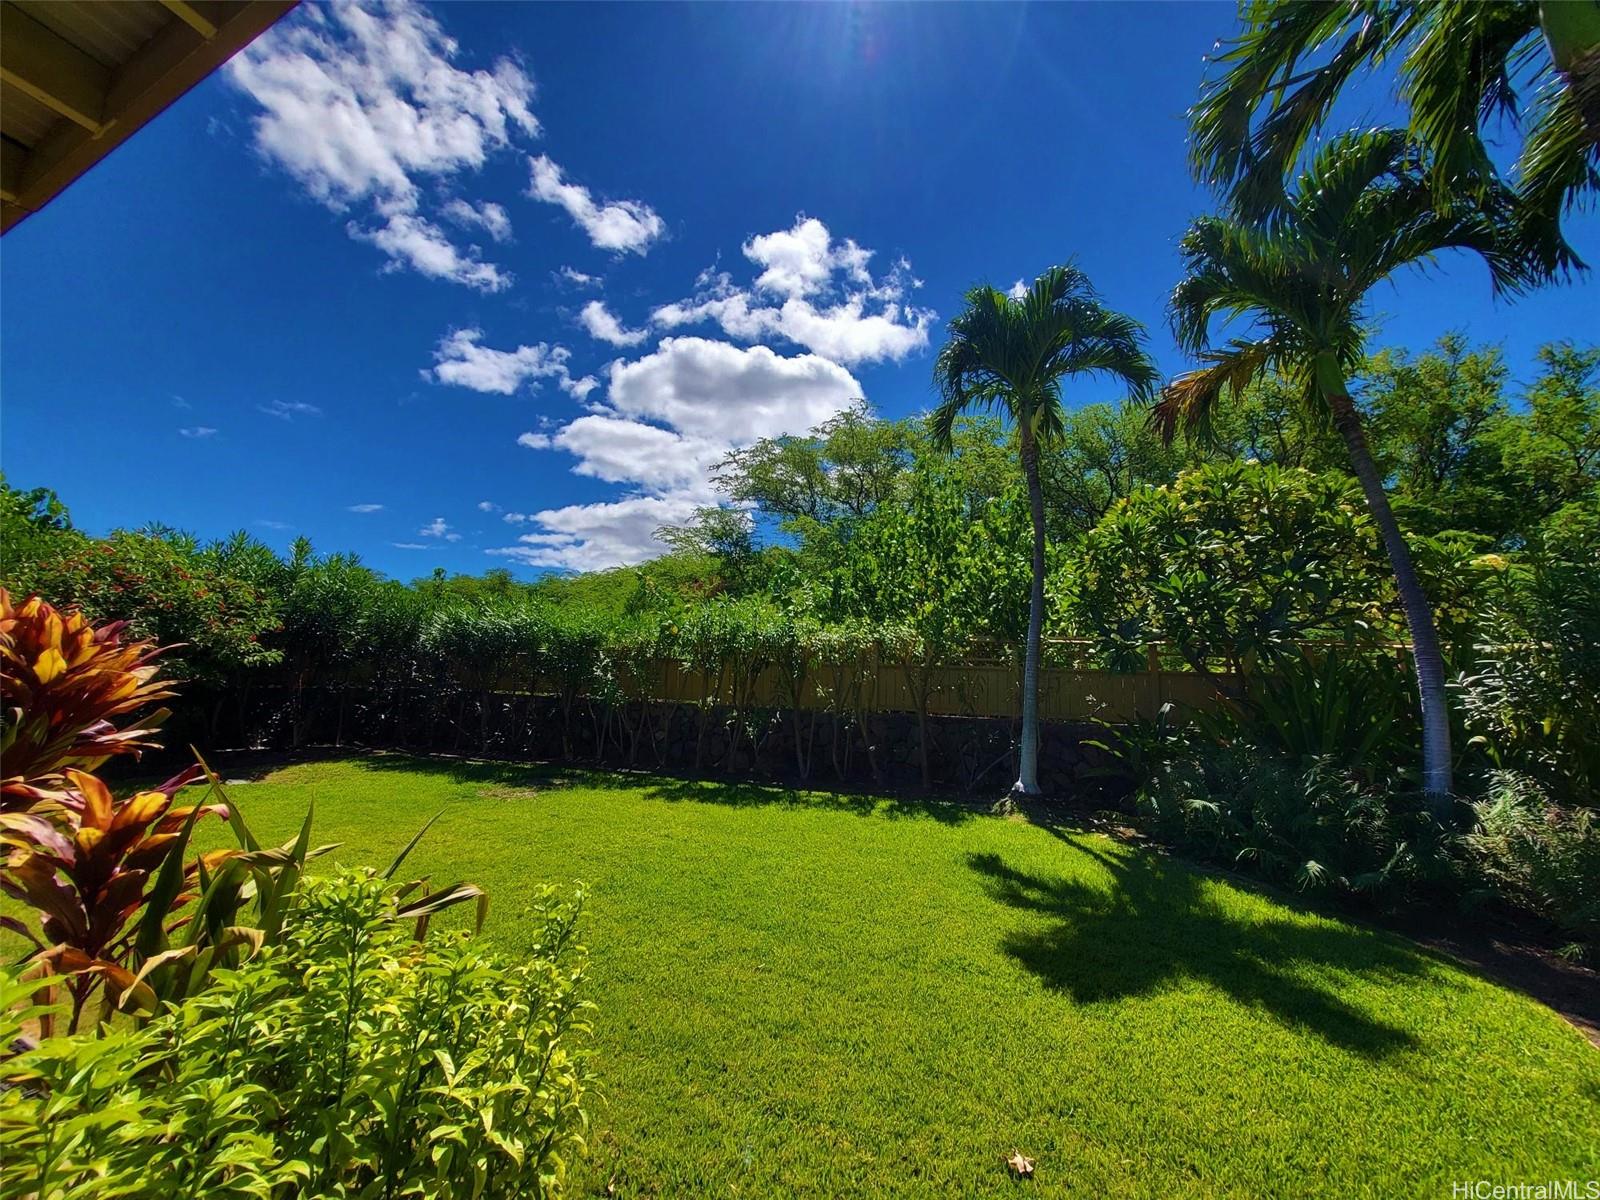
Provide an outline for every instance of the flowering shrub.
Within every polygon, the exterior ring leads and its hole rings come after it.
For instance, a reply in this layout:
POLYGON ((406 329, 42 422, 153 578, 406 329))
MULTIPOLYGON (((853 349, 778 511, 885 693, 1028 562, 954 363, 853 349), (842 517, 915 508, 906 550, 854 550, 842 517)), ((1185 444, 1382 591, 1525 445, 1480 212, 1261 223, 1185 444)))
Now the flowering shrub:
POLYGON ((16 512, 17 494, 0 483, 0 540, 7 555, 0 578, 15 595, 40 594, 81 608, 91 621, 126 620, 131 634, 169 648, 175 675, 219 681, 242 670, 274 664, 280 655, 265 641, 279 625, 280 602, 232 551, 233 542, 202 548, 184 534, 157 527, 138 531, 118 530, 99 540, 70 527, 50 528, 37 516, 16 512))

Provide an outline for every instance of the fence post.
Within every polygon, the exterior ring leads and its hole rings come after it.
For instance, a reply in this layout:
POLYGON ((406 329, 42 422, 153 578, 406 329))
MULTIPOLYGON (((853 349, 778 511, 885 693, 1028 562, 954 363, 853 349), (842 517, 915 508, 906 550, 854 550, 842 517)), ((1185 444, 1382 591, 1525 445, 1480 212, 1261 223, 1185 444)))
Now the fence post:
POLYGON ((1164 689, 1164 672, 1160 654, 1156 644, 1151 644, 1146 647, 1146 672, 1150 682, 1149 687, 1154 699, 1150 719, 1158 718, 1162 706, 1165 702, 1164 689))

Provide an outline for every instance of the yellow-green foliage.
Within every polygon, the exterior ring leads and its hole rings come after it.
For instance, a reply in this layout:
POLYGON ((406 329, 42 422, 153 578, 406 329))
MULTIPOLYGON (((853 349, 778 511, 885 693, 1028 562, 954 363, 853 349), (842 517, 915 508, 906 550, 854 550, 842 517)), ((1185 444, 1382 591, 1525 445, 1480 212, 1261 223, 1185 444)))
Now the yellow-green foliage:
MULTIPOLYGON (((568 1160, 584 1147, 586 1074, 581 1057, 587 1006, 578 994, 584 957, 573 941, 577 911, 541 889, 524 898, 524 949, 514 958, 458 936, 417 943, 397 916, 397 891, 370 874, 345 873, 301 890, 280 944, 268 947, 238 970, 218 973, 211 987, 140 1029, 54 1038, 7 1060, 0 1103, 1 1196, 81 1197, 316 1196, 522 1197, 562 1195, 568 1160)), ((32 989, 9 970, 0 979, 0 1044, 9 1045, 36 1011, 21 1007, 32 989)))

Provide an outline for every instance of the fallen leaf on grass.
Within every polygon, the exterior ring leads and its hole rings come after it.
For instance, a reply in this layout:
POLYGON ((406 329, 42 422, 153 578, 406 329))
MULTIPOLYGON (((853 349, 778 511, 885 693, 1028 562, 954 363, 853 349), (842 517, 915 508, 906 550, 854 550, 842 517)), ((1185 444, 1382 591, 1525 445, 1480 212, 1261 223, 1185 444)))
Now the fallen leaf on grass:
POLYGON ((1020 1178, 1029 1177, 1034 1173, 1035 1160, 1025 1156, 1019 1151, 1014 1150, 1011 1155, 1006 1158, 1006 1163, 1013 1173, 1020 1178))

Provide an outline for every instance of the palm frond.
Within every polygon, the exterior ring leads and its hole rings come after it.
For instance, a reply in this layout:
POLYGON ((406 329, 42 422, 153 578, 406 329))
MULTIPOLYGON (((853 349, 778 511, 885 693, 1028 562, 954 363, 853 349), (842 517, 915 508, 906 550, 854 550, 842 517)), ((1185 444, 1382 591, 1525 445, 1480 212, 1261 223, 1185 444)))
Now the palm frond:
POLYGON ((1486 262, 1497 291, 1515 293, 1533 285, 1543 276, 1517 243, 1513 218, 1516 198, 1496 177, 1482 179, 1474 191, 1441 203, 1431 180, 1431 165, 1425 154, 1395 130, 1378 130, 1334 139, 1300 179, 1295 206, 1295 232, 1304 237, 1306 254, 1336 256, 1341 263, 1350 302, 1402 267, 1428 264, 1438 253, 1454 249, 1475 252, 1486 262))
POLYGON ((1171 297, 1171 319, 1179 344, 1208 364, 1167 386, 1151 418, 1167 438, 1179 427, 1204 431, 1215 406, 1238 392, 1267 362, 1305 377, 1308 365, 1329 355, 1347 372, 1359 362, 1364 338, 1361 311, 1370 289, 1403 268, 1428 264, 1436 254, 1453 249, 1477 253, 1488 264, 1498 289, 1516 292, 1539 277, 1515 242, 1514 197, 1496 180, 1477 198, 1459 197, 1448 209, 1437 206, 1429 181, 1427 159, 1393 130, 1375 130, 1336 137, 1320 150, 1268 225, 1223 215, 1196 220, 1179 245, 1186 273, 1171 297), (1258 332, 1220 352, 1209 352, 1212 323, 1246 319, 1258 332))
MULTIPOLYGON (((1409 109, 1407 136, 1426 153, 1427 181, 1437 208, 1454 210, 1461 200, 1488 205, 1503 182, 1486 145, 1485 124, 1503 118, 1526 129, 1515 178, 1522 201, 1518 242, 1505 251, 1524 255, 1532 282, 1562 277, 1584 266, 1560 228, 1564 215, 1578 199, 1600 192, 1600 140, 1583 123, 1576 92, 1583 84, 1552 61, 1546 18, 1578 6, 1579 0, 1554 5, 1516 0, 1254 0, 1241 7, 1242 31, 1213 62, 1223 71, 1203 84, 1199 101, 1190 111, 1192 163, 1197 177, 1223 189, 1236 216, 1270 224, 1278 220, 1291 192, 1303 199, 1310 193, 1292 179, 1343 92, 1358 77, 1391 58, 1399 59, 1397 96, 1409 109), (1527 113, 1517 90, 1530 76, 1543 81, 1527 113)), ((1496 269, 1496 286, 1504 292, 1526 286, 1511 269, 1496 269)), ((1319 207, 1328 216, 1338 207, 1331 202, 1319 207)))
POLYGON ((1304 271, 1304 264, 1289 235, 1225 217, 1212 216, 1195 220, 1179 244, 1185 273, 1170 297, 1169 308, 1173 329, 1181 348, 1196 354, 1209 344, 1211 320, 1218 317, 1228 320, 1277 310, 1305 285, 1294 277, 1304 271))
POLYGON ((1108 375, 1125 382, 1136 395, 1148 395, 1157 375, 1145 352, 1143 326, 1103 306, 1084 272, 1068 263, 1043 272, 1023 295, 1015 298, 986 285, 968 291, 966 308, 949 323, 950 337, 936 358, 933 377, 940 402, 929 418, 929 430, 936 443, 948 449, 958 415, 972 409, 1002 410, 1017 424, 1046 439, 1063 429, 1059 382, 1066 376, 1087 373, 1108 375))
POLYGON ((1517 237, 1523 253, 1551 278, 1563 278, 1587 266, 1561 233, 1561 217, 1583 197, 1600 192, 1600 146, 1587 134, 1575 90, 1553 77, 1539 89, 1529 113, 1527 134, 1513 173, 1517 195, 1517 237))
POLYGON ((1421 163, 1420 153, 1409 144, 1404 131, 1382 127, 1345 133, 1329 141, 1296 180, 1293 199, 1287 202, 1299 232, 1333 243, 1345 232, 1359 205, 1373 193, 1374 186, 1383 180, 1403 181, 1408 167, 1421 163))
POLYGON ((1203 83, 1200 101, 1190 110, 1192 164, 1198 178, 1227 190, 1231 200, 1242 213, 1258 215, 1281 200, 1284 182, 1347 82, 1397 48, 1411 32, 1413 19, 1395 5, 1381 0, 1306 0, 1297 4, 1257 0, 1241 7, 1245 28, 1213 62, 1225 67, 1221 76, 1203 83), (1306 60, 1317 60, 1328 46, 1334 47, 1319 67, 1302 69, 1306 60))
POLYGON ((1126 385, 1133 400, 1148 400, 1161 375, 1143 347, 1146 333, 1142 324, 1120 314, 1105 312, 1097 326, 1070 341, 1058 359, 1061 375, 1095 374, 1107 376, 1126 385))
POLYGON ((1536 4, 1484 3, 1480 0, 1436 0, 1400 68, 1400 91, 1411 110, 1410 132, 1428 150, 1434 166, 1433 183, 1442 202, 1459 190, 1477 191, 1495 180, 1496 172, 1480 134, 1481 121, 1493 117, 1516 118, 1518 104, 1511 73, 1520 45, 1537 36, 1539 27, 1536 4))
POLYGON ((1179 376, 1163 388, 1149 415, 1149 423, 1166 444, 1170 444, 1180 429, 1205 441, 1210 437, 1215 415, 1225 400, 1239 396, 1276 358, 1279 348, 1269 339, 1254 342, 1234 341, 1225 350, 1204 352, 1200 356, 1205 366, 1179 376))

